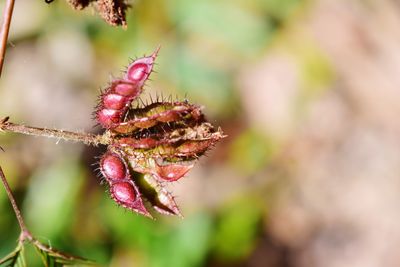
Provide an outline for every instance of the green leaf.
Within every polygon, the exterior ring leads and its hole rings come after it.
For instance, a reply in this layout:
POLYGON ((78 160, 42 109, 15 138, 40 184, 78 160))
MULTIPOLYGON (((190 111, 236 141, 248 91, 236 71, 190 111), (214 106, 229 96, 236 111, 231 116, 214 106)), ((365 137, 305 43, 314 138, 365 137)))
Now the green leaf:
POLYGON ((15 267, 19 266, 23 267, 26 266, 25 260, 23 252, 23 247, 20 245, 18 245, 13 251, 0 260, 0 266, 3 267, 15 267))
POLYGON ((49 247, 41 246, 40 247, 35 244, 34 244, 37 251, 41 257, 45 267, 53 267, 69 265, 96 265, 96 263, 90 260, 68 254, 49 247))

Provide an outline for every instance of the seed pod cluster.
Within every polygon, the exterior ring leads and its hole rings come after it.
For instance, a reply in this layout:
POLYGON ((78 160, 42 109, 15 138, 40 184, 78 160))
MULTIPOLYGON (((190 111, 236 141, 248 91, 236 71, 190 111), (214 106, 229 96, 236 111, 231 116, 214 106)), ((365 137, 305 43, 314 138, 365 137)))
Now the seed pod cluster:
POLYGON ((120 79, 113 80, 105 91, 100 95, 100 102, 95 112, 97 121, 106 131, 105 136, 109 136, 110 140, 107 151, 100 160, 100 171, 110 187, 109 191, 113 199, 122 206, 145 216, 152 217, 146 207, 147 203, 160 213, 182 216, 172 194, 166 189, 166 184, 181 179, 192 169, 199 157, 224 136, 220 129, 215 129, 206 119, 200 107, 185 101, 162 100, 133 108, 131 103, 139 97, 143 90, 143 86, 153 69, 154 62, 158 52, 158 48, 152 55, 137 59, 129 65, 124 77, 120 79))
POLYGON ((113 80, 109 86, 101 96, 101 101, 97 109, 96 116, 97 116, 97 120, 105 129, 116 128, 120 124, 122 119, 126 114, 133 100, 137 98, 141 94, 144 83, 148 78, 153 68, 154 61, 158 52, 158 48, 151 56, 141 58, 135 61, 128 66, 125 77, 122 79, 113 80))
POLYGON ((124 207, 135 211, 147 216, 151 216, 144 207, 141 195, 130 174, 127 166, 125 161, 118 154, 111 152, 106 152, 101 159, 100 163, 101 171, 104 176, 109 184, 110 188, 111 197, 118 203, 124 207))

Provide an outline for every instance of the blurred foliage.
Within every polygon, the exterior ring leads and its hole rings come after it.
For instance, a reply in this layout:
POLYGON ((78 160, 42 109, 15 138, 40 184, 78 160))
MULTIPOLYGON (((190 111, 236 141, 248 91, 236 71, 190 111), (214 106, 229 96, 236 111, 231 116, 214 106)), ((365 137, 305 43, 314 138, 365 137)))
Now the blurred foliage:
POLYGON ((262 210, 260 206, 261 201, 253 198, 245 198, 233 201, 224 207, 223 208, 216 224, 216 229, 215 234, 213 237, 213 253, 221 260, 230 262, 241 261, 248 257, 255 246, 255 242, 259 233, 259 226, 262 213, 262 210))
POLYGON ((233 141, 230 152, 230 160, 233 167, 240 171, 244 174, 251 175, 256 173, 263 169, 276 152, 277 146, 272 140, 268 140, 265 136, 254 130, 245 131, 233 141))
POLYGON ((39 232, 49 240, 53 240, 58 237, 71 225, 73 214, 78 204, 77 194, 85 175, 83 171, 75 161, 68 161, 68 158, 63 158, 60 162, 56 162, 49 168, 47 165, 44 170, 38 169, 31 179, 31 183, 26 194, 23 210, 27 223, 34 232, 39 232), (44 216, 48 219, 43 221, 44 216))

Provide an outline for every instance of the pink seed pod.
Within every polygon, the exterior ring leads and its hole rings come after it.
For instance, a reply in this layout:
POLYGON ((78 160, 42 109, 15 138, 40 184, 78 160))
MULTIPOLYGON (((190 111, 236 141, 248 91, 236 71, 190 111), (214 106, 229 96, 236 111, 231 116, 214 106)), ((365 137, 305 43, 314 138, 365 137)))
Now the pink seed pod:
POLYGON ((104 95, 103 100, 103 107, 107 109, 119 110, 125 107, 127 103, 127 98, 118 94, 112 93, 104 95))
POLYGON ((106 179, 118 180, 123 179, 127 177, 127 168, 124 163, 117 154, 113 153, 106 153, 102 158, 100 162, 100 168, 102 173, 106 179))
POLYGON ((168 110, 170 111, 165 111, 159 114, 157 121, 162 122, 164 123, 169 122, 177 121, 181 116, 180 112, 178 111, 172 110, 168 110))
POLYGON ((213 125, 208 122, 202 111, 202 107, 190 103, 186 100, 180 101, 167 100, 162 97, 161 102, 157 96, 156 101, 151 103, 137 103, 136 108, 132 107, 132 102, 142 93, 144 84, 153 70, 154 62, 157 56, 159 48, 149 56, 137 59, 129 65, 123 78, 113 80, 109 86, 101 96, 99 104, 95 114, 98 122, 105 130, 100 143, 108 145, 108 151, 102 157, 100 161, 100 170, 109 185, 111 197, 120 205, 130 210, 151 218, 151 216, 142 202, 145 200, 157 211, 162 214, 182 216, 173 196, 167 188, 167 184, 183 178, 193 167, 199 157, 216 144, 220 139, 225 137, 220 129, 215 129, 213 125))
POLYGON ((113 130, 115 132, 125 134, 131 133, 138 129, 145 129, 150 128, 157 125, 166 124, 173 122, 178 121, 182 119, 189 120, 193 123, 201 122, 204 119, 201 113, 200 107, 193 105, 180 102, 176 102, 172 103, 168 102, 155 102, 144 108, 130 109, 130 113, 135 115, 133 118, 129 117, 123 122, 119 123, 113 130))
POLYGON ((118 140, 118 144, 122 147, 129 147, 135 149, 150 149, 156 147, 159 143, 160 142, 152 138, 143 138, 139 139, 129 138, 122 138, 118 140))
POLYGON ((187 155, 185 156, 200 155, 202 154, 212 146, 218 139, 215 140, 210 138, 211 139, 205 140, 189 140, 178 147, 176 149, 176 154, 182 156, 187 155))
POLYGON ((138 97, 142 92, 142 87, 152 71, 155 59, 160 48, 157 48, 153 53, 153 54, 147 57, 140 58, 136 60, 128 66, 124 79, 113 80, 109 87, 102 96, 101 104, 97 112, 97 121, 106 129, 114 128, 116 124, 121 122, 122 118, 125 116, 132 101, 138 97))
POLYGON ((161 163, 158 161, 156 161, 156 171, 157 177, 169 182, 176 181, 183 177, 183 176, 193 168, 194 164, 194 162, 189 163, 185 162, 167 163, 161 163))
POLYGON ((150 174, 144 174, 144 178, 149 185, 156 191, 156 195, 151 195, 153 196, 147 198, 150 203, 156 211, 157 211, 161 214, 170 215, 176 215, 180 217, 183 217, 175 201, 173 196, 169 193, 167 189, 163 187, 161 183, 154 176, 150 174))
POLYGON ((128 182, 119 182, 111 185, 111 192, 114 198, 119 202, 130 204, 135 202, 136 198, 136 193, 134 187, 128 182))
POLYGON ((138 63, 134 64, 129 68, 127 73, 127 77, 129 80, 139 82, 145 79, 148 71, 149 67, 147 64, 143 63, 138 63))
MULTIPOLYGON (((135 127, 141 128, 144 129, 149 128, 157 124, 157 121, 150 118, 141 118, 137 120, 134 120, 134 123, 135 127)), ((129 120, 127 123, 128 124, 130 124, 129 120)))
POLYGON ((131 64, 128 67, 125 78, 130 81, 134 83, 139 87, 142 87, 144 83, 148 78, 152 70, 154 62, 160 48, 159 46, 153 53, 153 54, 147 57, 144 57, 136 60, 131 64))
POLYGON ((125 80, 114 80, 111 85, 110 88, 110 92, 114 92, 117 94, 128 97, 130 99, 135 99, 141 92, 141 88, 136 85, 138 84, 135 84, 129 81, 125 80))
POLYGON ((152 218, 151 214, 147 210, 144 205, 142 200, 140 194, 135 186, 129 182, 119 182, 115 183, 110 183, 110 189, 111 197, 119 204, 126 208, 139 213, 150 218, 152 218))
POLYGON ((97 112, 97 119, 100 124, 104 127, 106 128, 110 128, 120 121, 122 115, 120 111, 112 109, 102 109, 97 112))

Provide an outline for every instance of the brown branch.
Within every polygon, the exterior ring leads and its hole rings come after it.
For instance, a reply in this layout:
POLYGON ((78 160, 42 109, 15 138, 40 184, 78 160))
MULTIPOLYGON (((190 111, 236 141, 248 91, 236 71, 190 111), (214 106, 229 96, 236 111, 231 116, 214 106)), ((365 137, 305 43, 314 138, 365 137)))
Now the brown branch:
POLYGON ((1 75, 4 61, 7 44, 8 37, 11 21, 14 6, 15 0, 7 0, 4 11, 3 15, 3 19, 1 27, 0 36, 0 77, 1 75))
POLYGON ((97 146, 101 144, 106 145, 110 144, 110 138, 106 135, 96 135, 88 133, 84 133, 65 131, 63 130, 53 129, 34 127, 17 124, 8 121, 8 117, 7 117, 0 121, 0 130, 5 131, 30 135, 54 138, 61 140, 80 142, 83 142, 84 144, 97 146))

